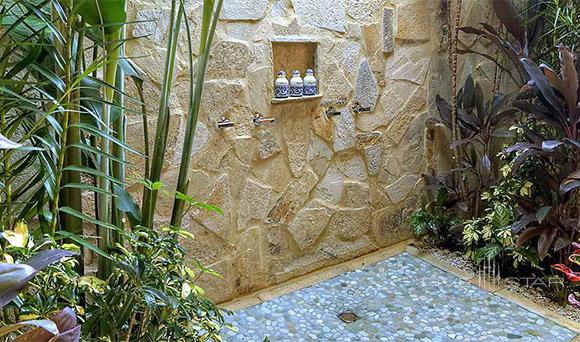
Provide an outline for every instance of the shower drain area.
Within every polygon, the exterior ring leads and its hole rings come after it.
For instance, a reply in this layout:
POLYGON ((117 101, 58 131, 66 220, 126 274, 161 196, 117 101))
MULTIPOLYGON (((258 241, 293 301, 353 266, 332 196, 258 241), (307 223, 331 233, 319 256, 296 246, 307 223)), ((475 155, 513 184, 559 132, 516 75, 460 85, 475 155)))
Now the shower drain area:
POLYGON ((338 314, 338 318, 343 322, 348 324, 356 322, 359 318, 354 312, 350 311, 345 311, 347 312, 342 312, 338 314))
POLYGON ((532 341, 569 342, 575 337, 576 333, 525 309, 510 301, 487 292, 407 253, 403 253, 385 260, 338 276, 315 285, 236 312, 226 319, 237 328, 239 332, 225 331, 224 341, 262 342, 267 338, 271 342, 318 341, 322 342, 379 341, 509 341, 532 341))

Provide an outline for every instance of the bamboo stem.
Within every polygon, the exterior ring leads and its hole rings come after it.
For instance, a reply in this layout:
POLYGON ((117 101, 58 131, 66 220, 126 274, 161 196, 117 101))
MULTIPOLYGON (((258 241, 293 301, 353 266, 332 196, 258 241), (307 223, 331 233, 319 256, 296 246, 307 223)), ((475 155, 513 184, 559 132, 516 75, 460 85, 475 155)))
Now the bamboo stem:
MULTIPOLYGON (((60 136, 60 147, 57 153, 57 165, 55 175, 55 184, 54 199, 52 205, 51 212, 52 216, 49 229, 49 233, 54 234, 59 223, 59 213, 61 189, 61 184, 67 180, 63 171, 67 149, 69 133, 70 115, 72 108, 73 79, 72 74, 72 43, 73 31, 75 23, 75 15, 69 17, 68 23, 61 23, 61 29, 65 37, 66 45, 63 49, 65 59, 64 76, 66 86, 62 106, 64 110, 62 114, 61 122, 62 132, 60 136)), ((69 192, 64 192, 63 195, 67 196, 69 192)), ((66 202, 68 198, 64 197, 63 200, 66 202)))
MULTIPOLYGON (((166 149, 166 143, 169 118, 168 106, 171 93, 171 89, 174 73, 178 40, 183 11, 182 6, 178 6, 177 0, 173 0, 171 5, 170 24, 170 33, 168 43, 168 50, 166 56, 164 74, 157 124, 155 139, 155 145, 151 164, 150 179, 151 182, 156 182, 160 180, 166 149)), ((158 191, 145 188, 143 193, 142 226, 147 227, 152 227, 155 214, 155 207, 158 191)))
MULTIPOLYGON (((213 18, 210 30, 207 35, 201 38, 206 42, 199 48, 202 49, 197 65, 195 85, 194 89, 193 77, 190 77, 190 92, 193 96, 190 101, 189 113, 186 127, 184 144, 182 151, 178 181, 176 190, 187 195, 189 182, 188 175, 191 162, 191 156, 193 145, 193 139, 195 134, 197 121, 200 107, 206 70, 209 58, 209 54, 222 5, 224 0, 219 0, 214 14, 212 7, 213 18)), ((185 201, 175 198, 171 220, 171 225, 179 227, 182 221, 185 201)), ((191 36, 187 19, 185 19, 188 38, 189 49, 192 50, 192 45, 191 36)), ((191 50, 189 55, 192 74, 194 70, 191 50)))
MULTIPOLYGON (((68 146, 61 147, 66 149, 64 167, 71 165, 78 166, 82 165, 82 157, 81 150, 75 147, 70 146, 81 142, 81 132, 77 125, 81 122, 80 115, 80 89, 75 89, 71 94, 71 111, 69 115, 69 125, 67 141, 68 146)), ((65 195, 62 201, 62 206, 66 206, 72 208, 78 212, 82 212, 82 194, 81 189, 75 187, 71 188, 63 188, 61 192, 65 195)), ((74 54, 75 58, 75 76, 78 77, 79 71, 82 67, 83 50, 85 30, 84 29, 85 24, 82 20, 79 26, 79 30, 76 49, 74 54)), ((62 221, 63 229, 78 235, 82 235, 83 231, 82 220, 74 215, 62 214, 62 221)), ((67 171, 64 174, 64 185, 71 183, 81 183, 81 172, 67 171)))
MULTIPOLYGON (((125 76, 122 68, 117 68, 116 74, 115 87, 118 90, 114 97, 114 103, 117 108, 116 110, 117 116, 113 123, 113 129, 115 137, 120 141, 126 143, 126 120, 124 112, 124 98, 125 76)), ((125 163, 117 161, 111 161, 112 176, 120 182, 119 186, 125 189, 125 163)), ((112 219, 113 225, 123 230, 123 219, 124 215, 117 207, 117 198, 112 198, 112 219)), ((115 158, 119 160, 125 161, 125 152, 123 147, 118 144, 114 144, 112 153, 115 158)), ((112 244, 117 243, 122 243, 122 238, 120 233, 114 230, 112 244)), ((123 43, 125 36, 125 27, 120 28, 120 40, 119 45, 123 43)), ((123 58, 124 54, 124 47, 121 45, 118 54, 119 58, 123 58)))
MULTIPOLYGON (((106 87, 104 93, 104 99, 102 115, 102 120, 104 125, 102 130, 107 134, 100 139, 100 148, 103 153, 100 160, 100 172, 106 175, 110 175, 110 162, 107 156, 110 152, 111 148, 111 144, 107 136, 111 134, 111 104, 114 100, 115 91, 114 86, 116 77, 120 45, 120 29, 107 35, 105 42, 106 46, 105 79, 106 87)), ((111 189, 110 182, 106 177, 98 177, 98 186, 102 191, 97 195, 98 201, 99 215, 98 219, 100 222, 107 223, 111 222, 111 199, 109 194, 111 189)), ((105 251, 109 251, 112 246, 113 240, 113 235, 111 229, 103 227, 98 227, 99 243, 99 247, 105 251)), ((105 280, 110 273, 110 261, 105 258, 99 258, 99 276, 105 280)))
POLYGON ((149 180, 150 164, 150 155, 149 136, 149 132, 147 112, 147 108, 143 92, 142 86, 138 85, 137 88, 138 93, 141 104, 141 113, 143 122, 144 142, 143 140, 144 146, 144 157, 145 161, 144 170, 144 178, 149 180))

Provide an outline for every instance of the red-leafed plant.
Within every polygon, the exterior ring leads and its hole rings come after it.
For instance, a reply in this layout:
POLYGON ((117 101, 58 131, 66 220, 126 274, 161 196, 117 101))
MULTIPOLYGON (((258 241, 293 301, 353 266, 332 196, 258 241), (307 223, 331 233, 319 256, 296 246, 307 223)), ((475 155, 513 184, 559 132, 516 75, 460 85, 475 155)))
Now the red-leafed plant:
POLYGON ((15 338, 14 341, 31 342, 78 342, 81 334, 81 327, 77 322, 77 317, 74 311, 68 307, 53 316, 50 320, 38 320, 21 322, 5 326, 0 328, 0 336, 5 336, 26 327, 35 327, 35 328, 15 338))
POLYGON ((543 260, 553 248, 569 254, 569 249, 560 247, 568 246, 575 240, 580 227, 579 189, 580 185, 580 128, 579 124, 580 112, 580 88, 575 55, 560 44, 560 74, 545 65, 537 65, 529 58, 522 58, 521 62, 530 79, 520 95, 523 99, 514 102, 515 107, 528 114, 528 119, 541 128, 532 130, 522 126, 526 140, 516 143, 505 151, 517 154, 512 171, 517 172, 520 166, 525 163, 532 169, 537 185, 531 198, 518 198, 521 217, 513 226, 514 233, 520 234, 517 244, 520 246, 537 237, 538 254, 543 260))
MULTIPOLYGON (((568 281, 569 281, 574 285, 580 285, 580 272, 576 272, 568 266, 563 264, 556 264, 552 266, 554 269, 564 273, 568 281)), ((574 250, 572 254, 569 258, 570 263, 580 266, 580 243, 573 243, 574 250)), ((576 297, 574 293, 568 294, 568 300, 571 305, 579 309, 580 309, 580 301, 576 297)))

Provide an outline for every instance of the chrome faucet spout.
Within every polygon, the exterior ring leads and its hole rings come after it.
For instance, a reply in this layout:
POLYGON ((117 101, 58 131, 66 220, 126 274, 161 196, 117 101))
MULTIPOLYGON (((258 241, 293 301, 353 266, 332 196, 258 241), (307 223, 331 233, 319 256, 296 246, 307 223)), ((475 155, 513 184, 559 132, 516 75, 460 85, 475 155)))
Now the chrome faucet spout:
POLYGON ((255 126, 257 127, 261 126, 265 124, 271 124, 275 122, 276 120, 276 118, 268 117, 264 117, 260 114, 256 114, 253 120, 255 126))

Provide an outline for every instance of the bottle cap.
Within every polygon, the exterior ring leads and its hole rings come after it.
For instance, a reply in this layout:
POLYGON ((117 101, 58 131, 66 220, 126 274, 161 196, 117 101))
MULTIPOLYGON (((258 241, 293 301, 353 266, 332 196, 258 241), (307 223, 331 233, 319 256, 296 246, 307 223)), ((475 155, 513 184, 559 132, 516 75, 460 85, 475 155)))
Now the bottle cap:
POLYGON ((306 71, 306 75, 312 76, 314 73, 312 69, 307 69, 306 71))
POLYGON ((286 77, 286 75, 285 71, 279 71, 277 75, 279 76, 277 77, 286 77))
POLYGON ((293 76, 296 77, 300 77, 301 75, 300 71, 296 70, 293 71, 293 76))

